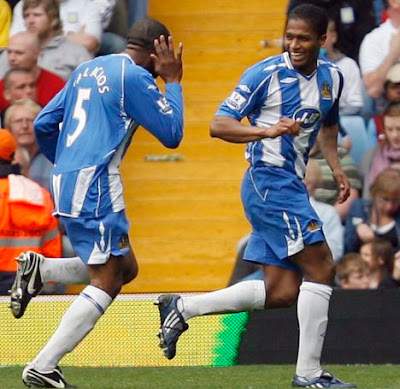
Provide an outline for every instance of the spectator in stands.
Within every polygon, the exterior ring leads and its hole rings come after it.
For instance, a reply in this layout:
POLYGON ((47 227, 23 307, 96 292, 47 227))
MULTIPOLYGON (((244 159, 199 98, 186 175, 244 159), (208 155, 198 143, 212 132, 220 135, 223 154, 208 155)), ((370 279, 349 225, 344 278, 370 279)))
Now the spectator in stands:
POLYGON ((386 278, 380 283, 379 288, 396 288, 400 287, 400 251, 396 251, 394 255, 393 264, 393 270, 391 275, 386 278))
POLYGON ((325 50, 325 56, 339 67, 343 73, 344 83, 340 102, 339 111, 340 115, 356 115, 360 114, 363 102, 362 91, 362 81, 359 67, 356 61, 342 53, 336 48, 338 36, 334 19, 330 19, 328 25, 327 34, 327 38, 323 47, 325 50))
POLYGON ((399 63, 392 66, 386 76, 384 87, 384 93, 382 97, 382 110, 376 113, 373 123, 374 125, 374 131, 378 140, 384 140, 385 138, 384 132, 383 115, 383 111, 387 106, 391 102, 400 101, 400 63, 399 63))
POLYGON ((3 81, 0 81, 0 91, 2 92, 0 95, 0 112, 2 119, 6 108, 14 101, 23 98, 28 98, 34 101, 38 100, 37 99, 37 88, 36 83, 34 77, 30 71, 24 68, 17 68, 13 69, 10 69, 6 74, 3 81))
POLYGON ((369 289, 370 281, 370 273, 368 264, 362 260, 360 253, 348 253, 342 257, 339 261, 337 265, 337 279, 339 280, 339 284, 342 289, 369 289))
POLYGON ((334 19, 330 19, 327 31, 327 38, 323 47, 323 51, 326 57, 337 65, 342 71, 344 82, 339 109, 340 119, 340 123, 342 130, 347 136, 343 139, 343 133, 341 135, 339 144, 343 144, 345 138, 351 140, 351 144, 348 149, 356 164, 360 162, 362 157, 369 147, 370 143, 364 119, 361 117, 363 102, 363 83, 359 67, 356 61, 342 53, 336 47, 338 36, 334 19))
POLYGON ((360 49, 359 62, 368 95, 373 99, 377 99, 381 97, 384 91, 384 85, 388 71, 395 64, 400 61, 400 2, 397 0, 388 0, 388 6, 387 11, 388 19, 383 23, 365 36, 361 44, 360 49))
POLYGON ((143 18, 147 16, 148 8, 148 0, 129 0, 127 1, 128 7, 128 23, 129 27, 131 25, 138 20, 143 18))
POLYGON ((61 241, 57 221, 52 215, 53 203, 49 192, 33 181, 21 175, 19 171, 18 165, 12 164, 13 158, 17 145, 15 139, 8 130, 0 129, 0 238, 2 242, 0 246, 0 294, 7 294, 13 282, 17 268, 16 257, 24 250, 34 250, 50 257, 61 257, 61 241))
POLYGON ((356 199, 351 205, 345 226, 345 253, 352 252, 359 252, 361 245, 372 240, 377 237, 390 241, 394 249, 398 249, 400 240, 400 171, 392 167, 388 167, 378 174, 374 182, 370 187, 371 199, 356 199))
POLYGON ((363 261, 366 262, 369 268, 370 278, 369 289, 377 289, 385 279, 392 278, 394 259, 394 255, 393 248, 390 242, 383 239, 376 238, 371 241, 362 244, 360 248, 360 254, 363 261))
POLYGON ((114 12, 117 6, 118 12, 125 3, 117 0, 97 0, 95 3, 99 10, 100 14, 103 31, 100 47, 96 55, 104 55, 114 53, 119 53, 123 51, 126 45, 126 41, 125 37, 127 32, 125 28, 121 30, 124 24, 126 26, 126 6, 124 9, 125 12, 116 14, 114 12), (120 30, 126 32, 122 35, 121 35, 113 31, 109 30, 110 24, 115 14, 120 19, 124 18, 123 20, 119 20, 119 22, 122 26, 117 28, 120 30))
POLYGON ((381 171, 390 166, 400 169, 400 101, 393 101, 387 105, 383 114, 384 132, 380 142, 375 148, 368 150, 364 157, 360 166, 360 171, 363 175, 364 179, 363 190, 363 198, 370 198, 370 185, 381 171))
POLYGON ((310 157, 319 163, 322 175, 321 184, 314 190, 314 198, 318 201, 333 205, 340 216, 340 217, 344 225, 346 219, 352 202, 360 197, 362 187, 362 183, 357 166, 346 148, 338 145, 338 155, 341 167, 348 177, 351 184, 350 195, 346 201, 342 203, 337 202, 338 194, 338 189, 328 164, 321 150, 320 139, 317 137, 313 147, 310 152, 310 157))
MULTIPOLYGON (((24 32, 11 37, 7 51, 0 56, 0 67, 4 69, 1 65, 6 64, 6 68, 14 69, 17 68, 25 68, 29 70, 33 76, 36 84, 37 95, 35 99, 43 108, 64 86, 65 82, 62 78, 55 74, 38 66, 38 58, 40 54, 40 47, 38 39, 36 35, 29 32, 24 32)), ((0 79, 0 111, 4 111, 10 103, 9 99, 2 99, 3 81, 0 79)))
POLYGON ((64 79, 68 79, 70 75, 80 63, 85 62, 93 57, 86 48, 80 44, 67 39, 63 32, 63 24, 60 19, 59 4, 57 0, 24 0, 23 7, 23 17, 26 29, 37 36, 39 40, 39 55, 37 59, 38 66, 56 74, 64 79))
MULTIPOLYGON (((59 10, 62 23, 63 32, 67 39, 83 46, 93 55, 96 53, 100 45, 102 34, 101 16, 98 7, 94 6, 93 2, 88 0, 61 0, 59 10)), ((10 36, 18 32, 24 31, 27 27, 24 20, 25 8, 25 2, 28 0, 20 0, 14 8, 10 36)), ((57 0, 29 0, 29 5, 33 7, 43 4, 46 10, 48 6, 53 7, 52 3, 57 0)))
POLYGON ((8 45, 9 31, 11 23, 11 19, 12 15, 10 5, 4 0, 0 0, 0 51, 8 45))
POLYGON ((358 62, 359 47, 365 35, 376 27, 375 12, 373 0, 289 0, 288 5, 288 12, 297 5, 305 3, 311 3, 325 9, 335 22, 338 35, 336 46, 338 50, 354 60, 358 62))
POLYGON ((25 99, 16 100, 7 110, 4 117, 4 126, 11 131, 17 142, 19 151, 25 158, 27 165, 28 176, 35 181, 48 190, 49 189, 52 166, 51 162, 40 152, 35 136, 33 123, 41 108, 40 106, 31 100, 24 98, 25 99))

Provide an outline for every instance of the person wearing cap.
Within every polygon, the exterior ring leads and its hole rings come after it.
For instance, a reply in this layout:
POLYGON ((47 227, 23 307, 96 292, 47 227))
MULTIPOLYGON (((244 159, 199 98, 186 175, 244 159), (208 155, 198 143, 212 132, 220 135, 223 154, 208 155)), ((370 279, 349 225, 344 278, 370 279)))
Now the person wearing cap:
POLYGON ((376 135, 379 141, 383 141, 385 137, 384 132, 384 128, 383 117, 382 113, 386 105, 391 102, 396 101, 400 101, 400 63, 392 66, 388 72, 385 79, 384 88, 384 92, 382 97, 377 105, 379 109, 377 109, 378 113, 374 116, 374 120, 373 122, 376 135))
POLYGON ((140 124, 168 148, 177 148, 183 136, 183 99, 181 86, 183 45, 179 44, 176 54, 170 33, 164 25, 153 19, 146 18, 138 21, 131 27, 127 37, 127 45, 123 53, 97 57, 78 66, 63 89, 39 114, 34 123, 35 131, 40 149, 54 165, 51 186, 55 203, 54 213, 63 223, 77 257, 69 259, 69 265, 65 265, 64 260, 50 261, 44 256, 31 252, 22 253, 18 259, 18 272, 11 290, 11 311, 16 318, 22 317, 31 298, 39 292, 50 273, 59 278, 51 280, 66 283, 81 283, 89 271, 90 283, 75 300, 66 312, 54 334, 32 362, 23 370, 22 379, 27 386, 64 387, 68 385, 58 365, 63 356, 74 349, 85 337, 121 290, 122 286, 135 278, 138 272, 138 265, 128 237, 129 224, 125 214, 125 206, 119 166, 137 128, 140 124), (165 94, 161 93, 154 81, 158 75, 165 83, 165 94))
POLYGON ((17 145, 16 140, 8 130, 0 129, 0 243, 0 294, 7 294, 14 280, 17 268, 16 258, 22 251, 33 250, 50 257, 59 257, 61 253, 61 239, 57 220, 52 215, 53 203, 49 192, 33 181, 21 175, 18 164, 13 163, 17 145))

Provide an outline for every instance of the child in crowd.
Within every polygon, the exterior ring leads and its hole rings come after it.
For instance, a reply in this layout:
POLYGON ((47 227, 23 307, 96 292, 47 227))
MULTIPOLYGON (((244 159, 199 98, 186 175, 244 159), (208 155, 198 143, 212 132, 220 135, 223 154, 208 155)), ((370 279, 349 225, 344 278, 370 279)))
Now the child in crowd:
POLYGON ((390 242, 386 240, 378 238, 375 239, 362 245, 360 249, 360 254, 363 261, 368 265, 370 273, 370 281, 369 288, 374 289, 378 288, 384 280, 392 277, 394 259, 393 248, 390 242))
POLYGON ((370 284, 370 273, 368 265, 365 261, 363 261, 359 253, 348 253, 341 258, 337 265, 337 276, 339 280, 342 289, 368 289, 370 284))

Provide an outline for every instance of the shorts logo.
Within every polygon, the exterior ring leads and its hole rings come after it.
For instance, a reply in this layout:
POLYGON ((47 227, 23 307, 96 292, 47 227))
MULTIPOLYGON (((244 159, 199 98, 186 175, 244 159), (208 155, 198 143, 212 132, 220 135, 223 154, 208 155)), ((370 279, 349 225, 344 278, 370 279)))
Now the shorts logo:
POLYGON ((312 223, 311 221, 307 227, 307 230, 310 232, 314 232, 320 230, 320 228, 317 222, 316 221, 312 221, 312 223))
POLYGON ((121 250, 125 249, 129 247, 129 238, 127 234, 123 234, 125 235, 122 235, 119 241, 118 245, 120 250, 121 250))
POLYGON ((311 108, 301 108, 296 111, 293 116, 293 120, 300 119, 302 128, 307 129, 312 127, 315 126, 322 116, 320 111, 314 108, 309 107, 311 108))
POLYGON ((289 236, 285 234, 286 242, 287 242, 288 256, 294 255, 295 254, 300 251, 304 248, 303 238, 300 224, 297 218, 295 216, 294 220, 296 225, 297 238, 295 232, 291 225, 288 214, 285 212, 283 212, 283 219, 286 224, 288 228, 288 230, 289 236))
POLYGON ((226 101, 226 103, 228 106, 230 108, 234 110, 240 111, 247 101, 245 97, 242 96, 242 95, 235 91, 230 95, 226 101))

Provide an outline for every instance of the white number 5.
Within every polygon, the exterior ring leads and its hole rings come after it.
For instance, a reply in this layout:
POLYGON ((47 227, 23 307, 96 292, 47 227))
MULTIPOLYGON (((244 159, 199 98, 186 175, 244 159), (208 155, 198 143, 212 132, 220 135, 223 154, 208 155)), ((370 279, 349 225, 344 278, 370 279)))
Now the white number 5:
POLYGON ((86 112, 83 107, 83 102, 90 99, 91 89, 87 88, 80 88, 78 91, 77 99, 74 110, 73 117, 74 119, 78 120, 78 124, 75 130, 72 134, 67 134, 67 139, 66 146, 69 147, 72 145, 79 136, 83 130, 86 124, 87 118, 86 112))

